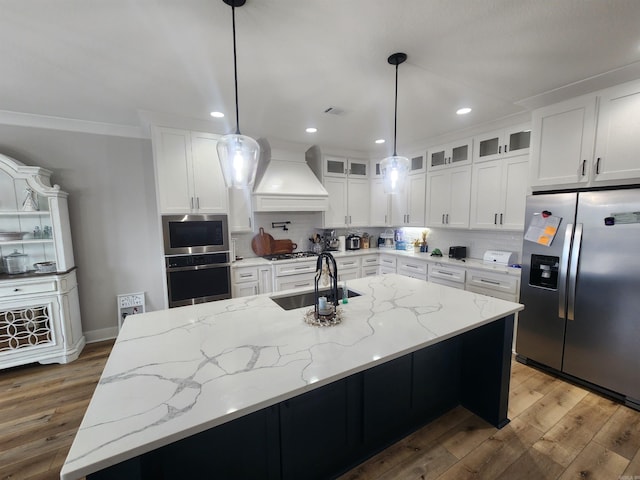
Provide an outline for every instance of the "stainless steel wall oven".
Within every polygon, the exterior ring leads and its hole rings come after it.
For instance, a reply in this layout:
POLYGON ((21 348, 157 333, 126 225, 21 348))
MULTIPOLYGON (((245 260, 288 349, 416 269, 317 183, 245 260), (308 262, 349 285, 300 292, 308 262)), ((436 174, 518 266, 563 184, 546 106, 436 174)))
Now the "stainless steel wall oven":
POLYGON ((169 308, 231 298, 231 286, 229 252, 207 254, 169 256, 165 257, 169 304, 169 308))
POLYGON ((231 298, 230 258, 227 215, 163 215, 162 222, 169 308, 231 298))

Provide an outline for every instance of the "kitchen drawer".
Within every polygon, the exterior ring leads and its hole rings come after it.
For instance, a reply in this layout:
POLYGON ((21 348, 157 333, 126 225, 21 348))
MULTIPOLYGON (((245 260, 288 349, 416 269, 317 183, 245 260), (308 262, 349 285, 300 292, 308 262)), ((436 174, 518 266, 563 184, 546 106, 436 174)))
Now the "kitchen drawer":
POLYGON ((394 267, 389 267, 382 265, 378 268, 380 268, 380 274, 384 275, 385 274, 395 274, 396 272, 396 268, 394 267))
POLYGON ((303 288, 315 288, 315 272, 313 273, 307 273, 293 276, 275 277, 275 291, 277 292, 290 289, 303 288))
POLYGON ((429 271, 429 281, 434 281, 437 283, 438 279, 442 280, 446 280, 448 282, 458 283, 463 285, 465 282, 465 269, 461 268, 440 265, 436 264, 431 264, 429 271))
POLYGON ((233 279, 234 283, 257 282, 259 277, 257 267, 247 267, 243 268, 233 268, 233 279))
MULTIPOLYGON (((509 296, 509 299, 513 298, 517 298, 519 286, 519 279, 512 276, 473 270, 467 271, 466 289, 480 293, 484 293, 483 291, 500 293, 509 296), (477 292, 479 287, 483 292, 477 292)), ((485 294, 495 296, 498 298, 504 298, 503 296, 493 295, 490 292, 485 294)))
POLYGON ((395 269, 397 264, 397 257, 390 255, 380 255, 379 262, 380 265, 385 267, 387 268, 391 268, 395 269))
POLYGON ((316 269, 317 260, 313 260, 311 261, 298 262, 286 263, 276 263, 275 268, 275 277, 279 277, 283 276, 294 275, 305 273, 315 273, 316 269))
POLYGON ((421 279, 423 276, 426 280, 428 269, 427 263, 425 262, 413 260, 412 259, 400 258, 397 262, 398 273, 410 272, 414 275, 419 275, 421 279))
POLYGON ((360 268, 361 260, 357 258, 340 258, 336 259, 336 263, 338 270, 338 274, 343 270, 349 270, 356 269, 360 268))
POLYGON ((376 266, 380 264, 379 255, 375 254, 376 255, 369 255, 363 256, 361 257, 362 267, 369 266, 376 266))
POLYGON ((42 281, 19 283, 0 285, 0 298, 11 297, 22 295, 29 295, 53 292, 57 292, 57 283, 54 279, 47 281, 42 281))
POLYGON ((374 276, 378 275, 378 266, 376 265, 371 265, 367 266, 363 266, 362 269, 362 277, 374 276))

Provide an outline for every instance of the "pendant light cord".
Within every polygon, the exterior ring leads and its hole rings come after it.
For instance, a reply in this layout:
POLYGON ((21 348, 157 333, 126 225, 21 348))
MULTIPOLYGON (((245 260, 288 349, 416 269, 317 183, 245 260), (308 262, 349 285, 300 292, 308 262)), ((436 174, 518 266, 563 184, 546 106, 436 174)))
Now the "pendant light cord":
POLYGON ((395 79, 395 96, 394 119, 394 150, 393 157, 397 156, 396 146, 397 126, 397 111, 398 89, 398 63, 396 63, 395 68, 396 66, 395 79))
MULTIPOLYGON (((232 19, 233 41, 233 49, 234 71, 235 100, 236 118, 236 134, 240 136, 239 121, 238 93, 237 65, 236 46, 236 38, 235 15, 235 6, 236 5, 232 4, 232 19)), ((397 76, 397 69, 396 74, 397 76)))

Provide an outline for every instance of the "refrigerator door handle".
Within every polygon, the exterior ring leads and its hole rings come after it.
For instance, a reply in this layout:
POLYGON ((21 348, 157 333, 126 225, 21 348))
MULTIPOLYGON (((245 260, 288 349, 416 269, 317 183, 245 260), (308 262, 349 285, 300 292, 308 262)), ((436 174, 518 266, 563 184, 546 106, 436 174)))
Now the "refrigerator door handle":
POLYGON ((566 228, 560 262, 561 262, 558 274, 558 314, 559 318, 564 319, 566 318, 566 309, 567 299, 566 295, 567 277, 571 248, 571 244, 573 229, 573 224, 567 224, 566 228))
POLYGON ((576 224, 569 269, 568 293, 567 312, 567 320, 575 320, 575 302, 578 267, 581 245, 581 241, 583 230, 583 224, 576 224))

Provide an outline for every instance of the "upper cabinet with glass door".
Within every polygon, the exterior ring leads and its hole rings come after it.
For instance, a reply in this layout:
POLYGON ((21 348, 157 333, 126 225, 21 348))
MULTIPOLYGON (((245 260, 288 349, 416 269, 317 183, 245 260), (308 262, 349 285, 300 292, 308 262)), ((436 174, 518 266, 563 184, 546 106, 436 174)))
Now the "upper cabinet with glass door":
POLYGON ((343 177, 350 176, 356 178, 369 178, 369 161, 361 159, 354 159, 342 157, 325 156, 323 164, 323 177, 343 177))
POLYGON ((491 132, 474 137, 474 152, 473 161, 476 162, 494 160, 519 155, 524 155, 529 154, 531 127, 528 123, 491 132))
POLYGON ((436 146, 428 150, 428 167, 429 171, 437 170, 443 168, 466 165, 471 163, 472 159, 472 150, 473 140, 470 138, 466 138, 444 145, 436 146))

